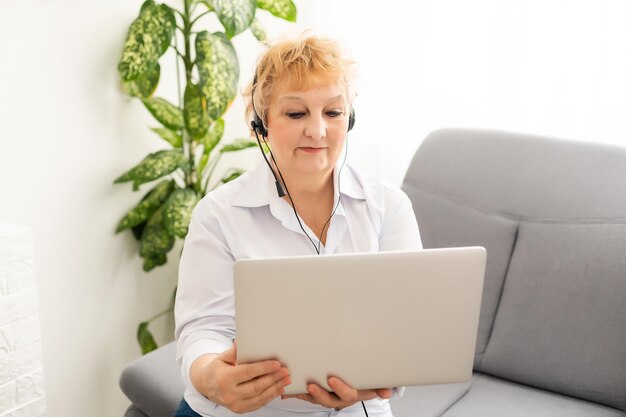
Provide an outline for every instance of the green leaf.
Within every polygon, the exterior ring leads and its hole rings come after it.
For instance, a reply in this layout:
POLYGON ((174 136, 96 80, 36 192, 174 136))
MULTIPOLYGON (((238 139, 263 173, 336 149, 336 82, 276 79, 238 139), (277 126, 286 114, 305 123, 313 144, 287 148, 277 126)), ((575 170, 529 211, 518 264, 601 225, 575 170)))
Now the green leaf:
POLYGON ((257 0, 257 7, 268 11, 275 16, 291 22, 295 22, 297 17, 297 10, 295 5, 292 0, 257 0))
POLYGON ((256 0, 212 0, 213 5, 219 19, 225 29, 226 35, 229 39, 242 32, 250 26, 256 10, 256 0))
POLYGON ((159 135, 163 139, 169 143, 176 148, 182 148, 183 141, 182 136, 178 134, 178 133, 167 128, 151 128, 151 130, 159 135))
POLYGON ((149 322, 143 322, 139 324, 137 332, 137 339, 142 351, 142 354, 146 355, 145 354, 157 349, 158 347, 152 334, 148 328, 149 322))
POLYGON ((140 243, 140 256, 145 258, 152 257, 158 257, 158 255, 164 255, 171 250, 175 242, 175 237, 170 234, 161 224, 148 224, 143 232, 140 243))
POLYGON ((258 41, 262 42, 266 40, 267 39, 267 35, 264 28, 263 27, 259 20, 255 17, 252 22, 250 26, 250 28, 253 34, 258 41))
POLYGON ((144 258, 144 269, 148 258, 152 258, 154 265, 151 269, 161 261, 165 262, 164 255, 172 249, 175 241, 175 237, 168 233, 163 224, 163 216, 164 206, 161 206, 151 217, 146 226, 140 240, 140 256, 144 258))
POLYGON ((183 114, 180 109, 162 98, 156 97, 151 98, 146 98, 141 100, 149 111, 155 118, 158 121, 166 127, 173 130, 182 130, 184 126, 183 114))
POLYGON ((167 256, 164 254, 160 254, 156 255, 147 257, 144 257, 143 268, 144 271, 147 272, 151 271, 153 269, 158 266, 164 265, 167 261, 167 256))
POLYGON ((195 191, 190 189, 176 189, 169 197, 163 207, 163 225, 170 234, 183 238, 186 236, 191 218, 192 212, 199 200, 199 198, 195 191))
POLYGON ((173 11, 165 4, 157 5, 151 0, 147 0, 142 6, 139 16, 132 22, 129 28, 118 68, 123 80, 126 82, 138 79, 155 67, 160 56, 164 54, 171 42, 176 23, 173 11))
POLYGON ((155 26, 155 33, 159 38, 160 47, 159 56, 163 55, 169 47, 176 28, 176 21, 174 12, 170 7, 165 4, 160 4, 157 9, 152 22, 155 26))
POLYGON ((138 205, 128 212, 118 224, 116 231, 117 233, 128 228, 136 226, 147 221, 166 200, 174 188, 175 184, 173 180, 163 180, 150 191, 146 194, 138 205))
POLYGON ((134 80, 146 73, 156 65, 159 55, 160 45, 157 44, 157 39, 146 32, 146 27, 147 16, 150 15, 156 6, 152 0, 147 0, 142 6, 139 16, 132 22, 129 28, 123 49, 122 56, 118 65, 118 69, 124 82, 134 80))
MULTIPOLYGON (((198 166, 197 172, 202 174, 208 162, 208 159, 209 155, 205 153, 204 153, 201 158, 199 163, 198 166)), ((198 186, 200 185, 200 182, 197 182, 198 186)))
POLYGON ((206 135, 210 121, 206 109, 206 100, 202 95, 199 87, 193 83, 189 83, 185 89, 184 98, 184 108, 183 113, 187 128, 193 140, 198 140, 206 135))
POLYGON ((157 87, 160 77, 160 65, 157 63, 152 69, 135 80, 123 83, 122 88, 123 92, 130 96, 146 98, 151 97, 157 87))
POLYGON ((183 153, 177 150, 163 150, 150 154, 145 158, 136 166, 115 180, 114 183, 119 183, 133 181, 133 189, 137 190, 139 185, 152 181, 170 173, 186 164, 186 159, 183 153))
POLYGON ((257 142, 253 140, 249 139, 239 138, 241 139, 237 139, 231 143, 224 146, 219 151, 223 153, 226 152, 233 152, 257 146, 257 142))
POLYGON ((229 39, 221 32, 210 34, 206 31, 201 31, 196 38, 196 47, 197 57, 196 62, 200 79, 199 86, 203 95, 207 101, 207 109, 208 115, 212 120, 216 120, 225 112, 237 93, 237 84, 239 77, 239 65, 237 55, 233 46, 229 39))
POLYGON ((245 171, 241 169, 235 168, 231 168, 227 173, 221 180, 222 183, 226 183, 231 181, 237 178, 242 175, 245 171))
POLYGON ((220 118, 210 126, 205 136, 201 142, 204 146, 204 155, 208 155, 217 145, 221 140, 223 136, 224 130, 224 120, 220 118))

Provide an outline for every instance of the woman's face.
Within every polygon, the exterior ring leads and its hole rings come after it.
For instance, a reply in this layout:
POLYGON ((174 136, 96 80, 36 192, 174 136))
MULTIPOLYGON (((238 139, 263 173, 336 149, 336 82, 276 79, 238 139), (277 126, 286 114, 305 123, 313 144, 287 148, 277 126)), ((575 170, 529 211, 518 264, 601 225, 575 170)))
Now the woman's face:
POLYGON ((268 110, 267 123, 269 144, 280 169, 286 177, 290 174, 325 174, 332 171, 343 147, 347 132, 349 117, 349 112, 344 86, 338 83, 320 85, 304 91, 293 91, 286 89, 279 89, 274 94, 268 110))

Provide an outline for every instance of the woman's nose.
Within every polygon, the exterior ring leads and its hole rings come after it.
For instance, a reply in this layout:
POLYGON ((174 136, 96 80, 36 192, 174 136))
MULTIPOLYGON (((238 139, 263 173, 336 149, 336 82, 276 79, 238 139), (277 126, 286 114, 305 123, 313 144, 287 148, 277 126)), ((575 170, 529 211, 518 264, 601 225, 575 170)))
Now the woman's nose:
POLYGON ((305 135, 315 140, 320 140, 326 138, 327 125, 323 115, 309 115, 305 128, 305 135))

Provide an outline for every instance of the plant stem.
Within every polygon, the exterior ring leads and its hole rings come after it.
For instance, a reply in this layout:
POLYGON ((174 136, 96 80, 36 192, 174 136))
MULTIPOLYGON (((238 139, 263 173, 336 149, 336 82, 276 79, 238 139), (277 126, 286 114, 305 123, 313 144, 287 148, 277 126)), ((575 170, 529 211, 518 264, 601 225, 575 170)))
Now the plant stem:
POLYGON ((191 75, 193 63, 191 61, 191 50, 190 41, 191 27, 192 25, 190 21, 190 0, 184 0, 184 32, 183 30, 185 45, 185 66, 187 83, 191 82, 191 75))
POLYGON ((176 13, 183 19, 185 19, 185 16, 178 10, 174 8, 171 9, 176 13))
MULTIPOLYGON (((175 51, 178 56, 179 57, 184 60, 184 55, 179 51, 177 45, 177 41, 174 47, 173 47, 175 51)), ((177 72, 178 70, 178 59, 177 61, 177 72)))
POLYGON ((203 195, 205 195, 207 190, 209 181, 223 153, 219 152, 215 158, 211 161, 210 160, 210 165, 211 165, 206 177, 206 181, 204 186, 203 189, 203 195))
POLYGON ((192 20, 191 25, 192 26, 202 17, 210 13, 212 11, 206 11, 202 13, 192 20))
POLYGON ((178 47, 178 38, 176 32, 174 35, 175 44, 174 48, 178 56, 176 58, 176 68, 177 84, 178 92, 179 106, 178 106, 181 111, 183 110, 183 96, 180 82, 180 78, 179 57, 184 60, 184 56, 179 52, 178 47))
POLYGON ((149 323, 164 315, 169 313, 173 311, 173 308, 169 308, 161 312, 146 321, 149 323))
MULTIPOLYGON (((192 76, 193 63, 191 57, 191 42, 190 42, 192 23, 190 20, 191 16, 191 12, 190 8, 191 4, 191 0, 184 0, 184 28, 183 32, 184 40, 184 57, 186 86, 193 83, 192 76)), ((195 148, 192 139, 186 127, 183 132, 183 137, 188 152, 189 168, 185 174, 185 182, 187 187, 194 188, 193 185, 195 180, 195 167, 194 152, 195 148)))

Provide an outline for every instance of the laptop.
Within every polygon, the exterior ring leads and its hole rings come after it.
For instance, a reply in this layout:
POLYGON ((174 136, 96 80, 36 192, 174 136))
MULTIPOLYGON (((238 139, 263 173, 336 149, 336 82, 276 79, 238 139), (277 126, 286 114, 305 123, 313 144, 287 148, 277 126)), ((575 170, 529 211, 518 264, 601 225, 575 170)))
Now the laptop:
POLYGON ((463 382, 471 379, 486 260, 486 250, 481 247, 461 247, 398 252, 386 252, 239 260, 235 265, 234 272, 238 364, 276 358, 291 371, 292 384, 286 387, 286 394, 305 393, 307 384, 313 382, 332 392, 327 383, 328 376, 336 376, 357 389, 367 389, 463 382))

